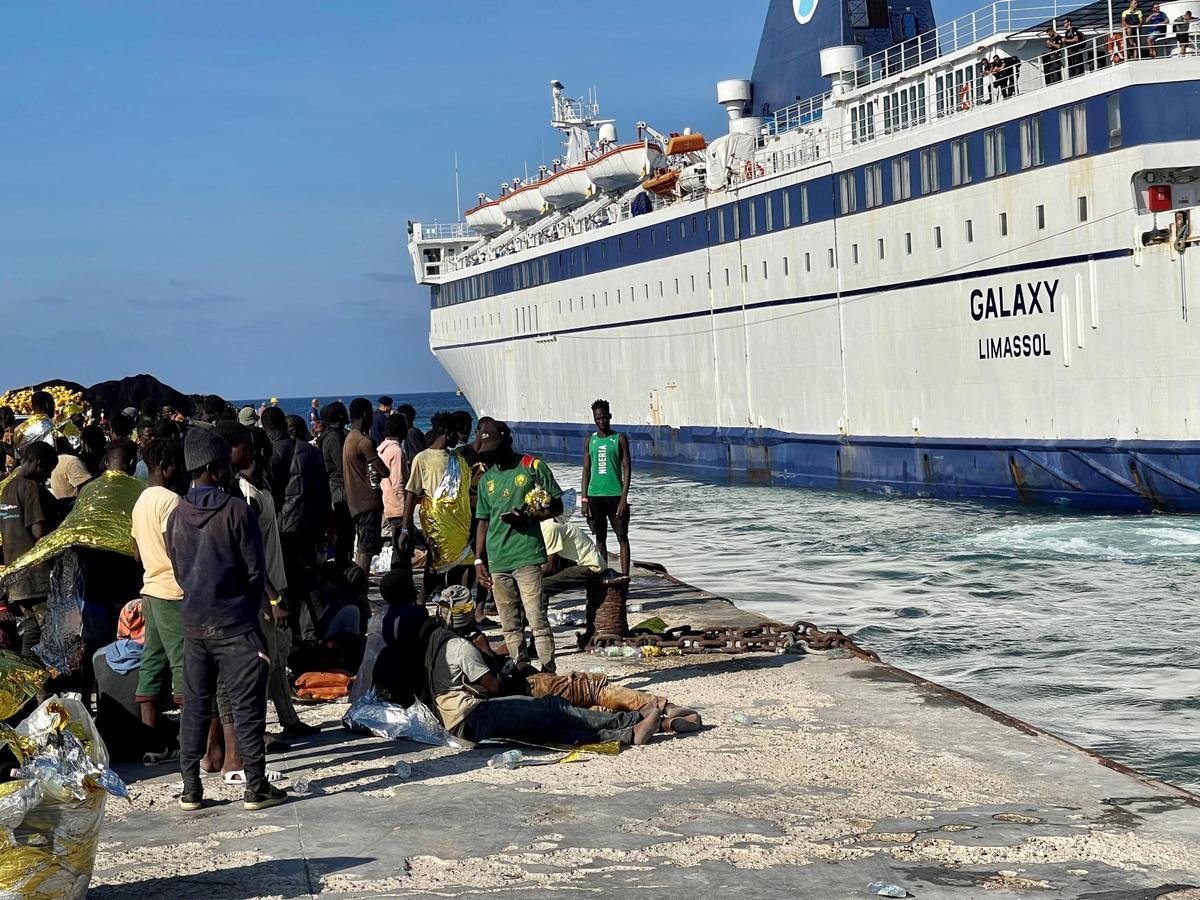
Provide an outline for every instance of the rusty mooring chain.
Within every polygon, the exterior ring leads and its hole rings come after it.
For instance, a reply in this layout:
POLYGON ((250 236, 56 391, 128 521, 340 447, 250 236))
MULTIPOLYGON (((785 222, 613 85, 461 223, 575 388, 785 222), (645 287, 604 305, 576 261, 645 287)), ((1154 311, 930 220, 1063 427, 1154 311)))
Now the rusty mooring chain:
POLYGON ((650 656, 707 653, 783 652, 799 643, 817 651, 840 649, 867 660, 879 661, 877 654, 858 645, 840 630, 824 631, 811 622, 799 621, 792 626, 771 621, 750 627, 694 629, 689 626, 678 626, 658 633, 643 629, 633 629, 628 635, 594 634, 587 649, 620 648, 651 648, 650 656))

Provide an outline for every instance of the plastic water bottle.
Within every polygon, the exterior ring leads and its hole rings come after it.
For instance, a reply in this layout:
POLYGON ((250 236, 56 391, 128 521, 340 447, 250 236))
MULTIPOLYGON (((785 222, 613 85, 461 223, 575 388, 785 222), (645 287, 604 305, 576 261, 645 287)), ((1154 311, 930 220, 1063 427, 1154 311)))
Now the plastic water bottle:
POLYGON ((731 719, 732 723, 739 726, 750 726, 755 724, 755 720, 748 714, 742 711, 739 711, 734 713, 731 719))
POLYGON ((408 779, 412 774, 412 769, 411 765, 401 759, 394 764, 394 773, 402 779, 408 779))
POLYGON ((310 777, 307 775, 302 775, 292 780, 291 793, 295 795, 307 795, 310 791, 310 777))
POLYGON ((487 765, 492 768, 514 769, 521 766, 525 758, 522 751, 514 749, 495 755, 489 759, 487 765))
POLYGON ((606 669, 600 665, 593 665, 584 669, 585 673, 591 674, 602 675, 606 674, 606 669))
POLYGON ((626 608, 627 612, 632 613, 641 613, 644 609, 644 605, 640 603, 636 603, 634 604, 628 604, 626 608))
POLYGON ((903 888, 895 884, 881 881, 869 883, 867 888, 868 892, 874 895, 892 898, 903 898, 908 896, 908 892, 903 888))
POLYGON ((621 648, 621 656, 631 658, 641 656, 641 649, 637 647, 625 646, 621 648))

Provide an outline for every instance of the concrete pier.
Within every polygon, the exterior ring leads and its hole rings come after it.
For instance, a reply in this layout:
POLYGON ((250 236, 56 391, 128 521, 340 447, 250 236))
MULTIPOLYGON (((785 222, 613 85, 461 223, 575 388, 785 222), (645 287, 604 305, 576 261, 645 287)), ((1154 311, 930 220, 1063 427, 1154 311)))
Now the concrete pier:
MULTIPOLYGON (((627 660, 574 654, 573 629, 559 627, 560 671, 603 665, 612 678, 700 709, 709 728, 692 736, 661 736, 649 745, 576 763, 494 771, 484 766, 494 747, 462 752, 352 736, 338 727, 344 703, 303 708, 305 719, 329 726, 319 739, 268 761, 270 766, 310 780, 308 794, 261 814, 242 811, 239 789, 205 784, 216 805, 196 815, 177 811, 177 770, 128 770, 134 804, 109 803, 90 898, 251 898, 510 895, 520 897, 607 896, 793 898, 867 898, 870 882, 892 882, 918 898, 1027 897, 1200 899, 1200 800, 896 669, 831 652, 804 655, 698 656, 627 660), (393 769, 399 759, 412 765, 412 776, 402 780, 393 769), (737 711, 747 712, 757 724, 732 724, 737 711)), ((670 625, 747 625, 758 618, 662 574, 639 570, 630 591, 631 623, 658 614, 670 625)), ((582 609, 582 594, 554 607, 582 609)))

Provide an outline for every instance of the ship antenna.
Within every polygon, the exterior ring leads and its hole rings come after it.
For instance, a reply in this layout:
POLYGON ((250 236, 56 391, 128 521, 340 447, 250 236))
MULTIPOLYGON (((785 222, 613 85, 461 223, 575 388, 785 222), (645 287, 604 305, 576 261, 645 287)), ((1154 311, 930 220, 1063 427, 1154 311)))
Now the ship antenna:
POLYGON ((455 219, 452 221, 459 221, 458 216, 462 215, 462 210, 460 196, 459 173, 457 150, 455 148, 454 155, 454 169, 455 191, 456 198, 455 205, 455 219))

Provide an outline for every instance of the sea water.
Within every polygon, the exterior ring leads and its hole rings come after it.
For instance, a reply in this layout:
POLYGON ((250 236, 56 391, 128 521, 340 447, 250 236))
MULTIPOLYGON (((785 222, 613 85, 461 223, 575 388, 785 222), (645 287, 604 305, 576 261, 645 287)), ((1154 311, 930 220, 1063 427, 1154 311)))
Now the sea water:
MULTIPOLYGON (((1001 710, 1149 774, 1197 790, 1200 783, 1200 518, 1173 516, 1101 516, 989 503, 937 501, 697 481, 636 467, 632 492, 631 546, 635 558, 659 562, 680 579, 733 599, 741 606, 788 623, 804 618, 840 628, 893 664, 970 695, 1001 710)), ((417 408, 419 425, 438 409, 469 408, 454 394, 389 394, 417 408)), ((553 464, 562 488, 579 487, 578 465, 553 464)), ((282 400, 285 410, 306 415, 311 397, 282 400)))

